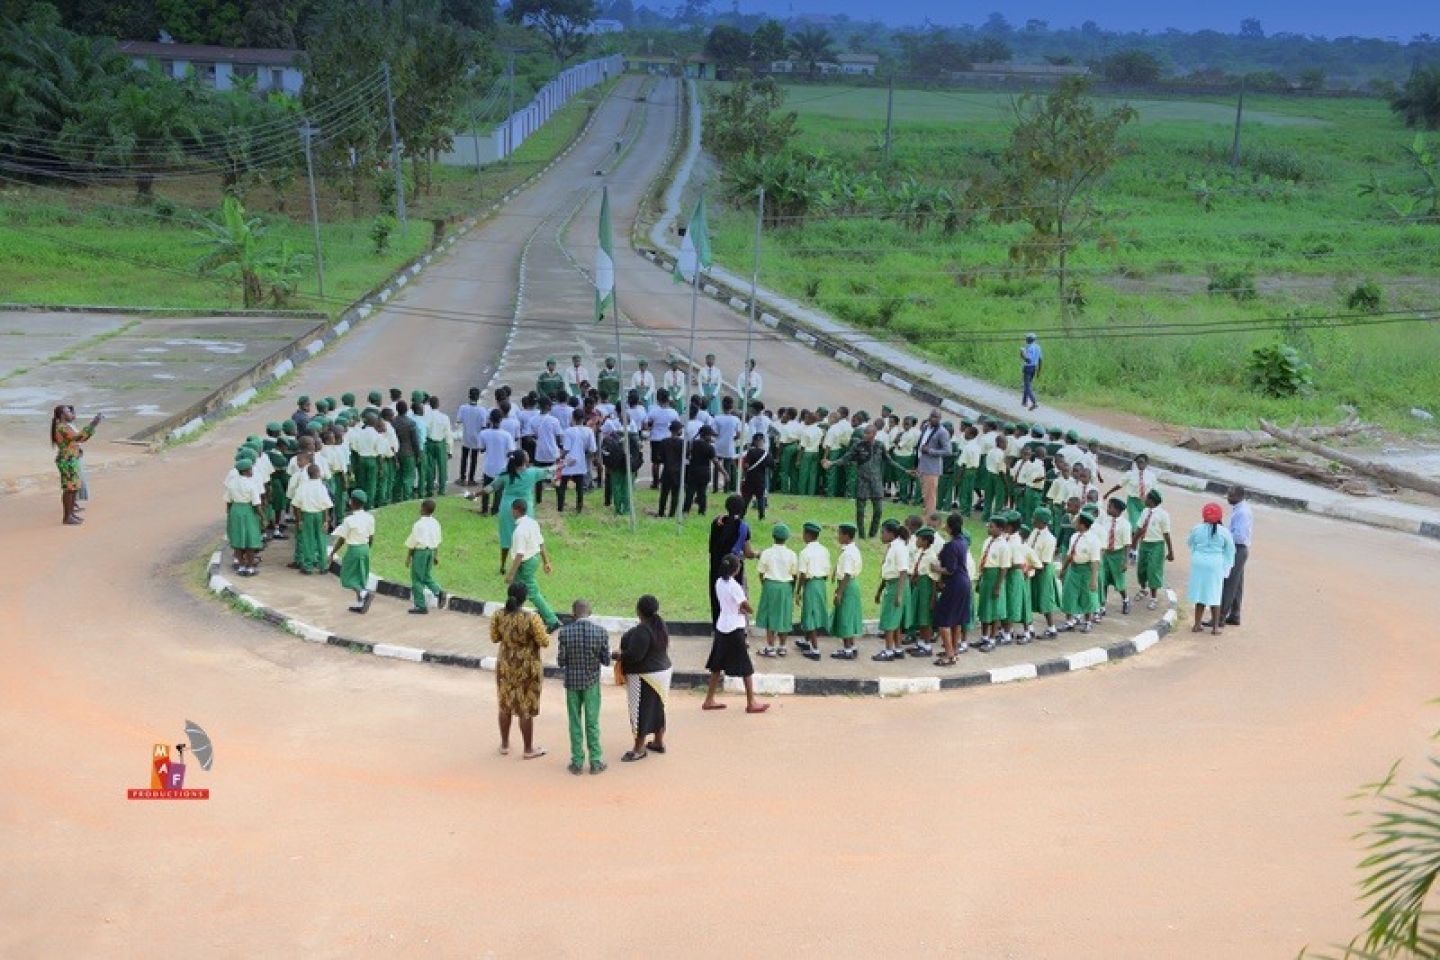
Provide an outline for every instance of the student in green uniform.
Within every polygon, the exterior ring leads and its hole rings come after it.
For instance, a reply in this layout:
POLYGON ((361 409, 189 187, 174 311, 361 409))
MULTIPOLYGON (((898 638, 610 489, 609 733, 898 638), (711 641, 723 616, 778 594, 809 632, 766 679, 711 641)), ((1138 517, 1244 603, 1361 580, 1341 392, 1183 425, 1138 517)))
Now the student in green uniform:
POLYGON ((1013 509, 1006 512, 1004 516, 1007 545, 1010 551, 1011 567, 1006 571, 1005 583, 1006 603, 1008 627, 1002 633, 1002 643, 1013 639, 1019 645, 1029 644, 1035 638, 1030 624, 1033 618, 1030 593, 1028 552, 1021 534, 1021 513, 1013 509))
POLYGON ((987 486, 982 511, 986 517, 1003 513, 1008 502, 1008 474, 1006 462, 1007 441, 1004 435, 996 433, 994 446, 985 456, 984 462, 986 470, 985 479, 987 486))
POLYGON ((1054 518, 1051 510, 1042 506, 1035 510, 1032 516, 1032 528, 1025 545, 1031 568, 1030 584, 1031 614, 1044 616, 1046 623, 1046 628, 1043 639, 1055 639, 1057 635, 1054 623, 1054 616, 1059 610, 1059 591, 1054 560, 1056 553, 1057 539, 1049 528, 1054 518))
POLYGON ((796 644, 806 658, 816 662, 821 659, 818 637, 819 632, 830 627, 830 610, 828 604, 828 582, 831 575, 831 560, 829 550, 818 541, 822 530, 820 523, 806 521, 802 528, 802 537, 805 545, 799 553, 797 568, 796 599, 800 606, 800 630, 804 636, 796 644))
POLYGON ((1169 514, 1162 506, 1163 496, 1159 489, 1152 488, 1146 493, 1145 505, 1133 535, 1132 546, 1137 552, 1137 580, 1139 594, 1147 597, 1147 609, 1156 610, 1160 591, 1165 587, 1165 563, 1175 562, 1169 514))
POLYGON ((759 654, 765 657, 787 656, 786 642, 793 625, 793 610, 795 595, 795 577, 798 565, 798 555, 786 544, 792 532, 786 524, 778 523, 772 529, 773 545, 760 552, 757 568, 762 584, 761 597, 756 611, 755 626, 766 631, 766 644, 759 654))
POLYGON ((938 560, 940 547, 936 542, 936 531, 931 526, 921 526, 914 532, 913 539, 910 590, 903 630, 905 634, 916 638, 909 651, 911 656, 931 656, 933 649, 933 609, 938 592, 937 585, 941 575, 938 560))
MULTIPOLYGON (((937 487, 937 509, 944 511, 952 509, 957 488, 957 471, 960 446, 952 442, 950 452, 942 457, 941 475, 937 487)), ((942 425, 946 432, 952 437, 956 436, 954 423, 946 420, 942 425)))
POLYGON ((905 656, 900 644, 908 604, 911 561, 908 530, 898 521, 892 518, 885 521, 881 528, 881 539, 886 549, 875 599, 879 607, 879 629, 883 637, 884 648, 872 656, 872 660, 883 662, 901 659, 905 656))
POLYGON ((262 497, 260 485, 253 475, 254 461, 248 454, 240 454, 234 462, 235 474, 226 481, 224 487, 227 518, 227 539, 233 552, 236 572, 242 576, 253 576, 258 572, 259 552, 263 545, 261 514, 262 497))
POLYGON ((797 419, 795 408, 785 407, 778 410, 778 422, 776 427, 778 455, 777 460, 777 487, 780 493, 791 494, 798 492, 798 474, 799 430, 801 425, 797 419))
POLYGON ((1132 538, 1125 502, 1118 498, 1111 498, 1106 505, 1106 517, 1099 525, 1098 533, 1102 541, 1102 552, 1100 576, 1100 617, 1104 616, 1109 591, 1112 587, 1120 594, 1122 601, 1122 614, 1129 614, 1131 609, 1127 583, 1128 555, 1132 538))
POLYGON ((803 425, 797 432, 797 441, 799 449, 795 492, 801 495, 816 496, 819 479, 819 468, 824 431, 815 412, 805 411, 802 414, 803 425))
POLYGON ((567 395, 564 379, 557 369, 557 360, 553 355, 545 360, 545 368, 537 378, 536 385, 536 393, 543 397, 548 397, 553 401, 563 400, 567 395))
POLYGON ((286 489, 288 478, 286 471, 287 461, 284 455, 276 449, 266 454, 273 468, 268 484, 268 498, 272 517, 271 528, 271 538, 277 540, 286 540, 285 525, 290 513, 290 507, 286 489))
POLYGON ((511 567, 506 577, 507 585, 516 582, 522 583, 527 589, 528 598, 545 624, 546 631, 553 631, 560 626, 560 621, 548 604, 540 590, 537 573, 541 567, 548 576, 553 570, 538 523, 528 515, 529 504, 523 499, 516 499, 510 505, 513 527, 512 543, 513 551, 511 567))
POLYGON ((1008 619, 1006 580, 1011 564, 1009 545, 1004 530, 1004 515, 997 513, 990 516, 987 529, 989 534, 982 547, 978 563, 979 581, 977 588, 977 618, 981 625, 981 642, 978 647, 982 652, 990 652, 1000 641, 1003 625, 1008 619))
POLYGON ((1069 544, 1061 570, 1062 587, 1060 605, 1068 618, 1061 631, 1078 629, 1082 633, 1090 633, 1094 616, 1099 611, 1099 571, 1101 550, 1092 530, 1095 513, 1083 507, 1075 516, 1075 533, 1069 544))
POLYGON ((856 542, 857 526, 849 523, 840 523, 837 538, 841 548, 835 565, 836 589, 833 605, 833 614, 829 634, 842 641, 843 647, 831 653, 831 658, 841 660, 856 660, 858 656, 854 641, 863 631, 862 601, 859 580, 863 567, 862 557, 856 542))
POLYGON ((435 501, 427 498, 420 504, 420 516, 414 524, 405 544, 407 551, 407 565, 410 569, 411 579, 412 606, 408 613, 417 614, 429 614, 424 591, 429 590, 437 597, 437 607, 443 609, 447 600, 447 594, 435 579, 433 571, 440 565, 439 550, 443 536, 440 524, 434 517, 435 501))
POLYGON ((610 404, 618 404, 620 399, 621 380, 615 356, 607 356, 597 376, 597 386, 601 397, 604 402, 610 404))
POLYGON ((345 549, 340 576, 340 585, 355 592, 357 602, 347 609, 361 615, 368 612, 374 595, 369 589, 370 555, 375 529, 374 517, 365 509, 369 497, 363 489, 351 491, 348 515, 331 534, 334 541, 328 560, 329 565, 333 563, 343 545, 345 549))
POLYGON ((553 470, 530 466, 529 457, 520 449, 510 454, 505 470, 481 491, 484 495, 495 494, 498 517, 498 530, 500 553, 500 573, 504 576, 508 556, 510 552, 515 525, 512 507, 516 501, 524 501, 527 506, 526 514, 532 514, 537 500, 537 486, 553 480, 553 470))
POLYGON ((326 568, 327 516, 335 505, 329 490, 321 479, 320 467, 312 462, 298 468, 305 472, 296 487, 292 505, 299 515, 296 536, 293 567, 308 575, 324 573, 326 568))

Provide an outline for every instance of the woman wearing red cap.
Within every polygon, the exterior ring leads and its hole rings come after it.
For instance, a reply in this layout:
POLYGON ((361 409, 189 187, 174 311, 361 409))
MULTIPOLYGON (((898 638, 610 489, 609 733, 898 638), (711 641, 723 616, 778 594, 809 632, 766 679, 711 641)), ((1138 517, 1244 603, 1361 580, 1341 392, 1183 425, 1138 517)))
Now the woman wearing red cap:
POLYGON ((1208 503, 1202 509, 1202 521, 1190 531, 1187 540, 1191 555, 1191 570, 1186 594, 1194 606, 1194 620, 1192 632, 1200 632, 1202 616, 1205 607, 1210 607, 1212 634, 1221 633, 1221 619, 1219 615, 1223 583, 1235 561, 1235 544, 1228 528, 1223 525, 1223 509, 1217 503, 1208 503))

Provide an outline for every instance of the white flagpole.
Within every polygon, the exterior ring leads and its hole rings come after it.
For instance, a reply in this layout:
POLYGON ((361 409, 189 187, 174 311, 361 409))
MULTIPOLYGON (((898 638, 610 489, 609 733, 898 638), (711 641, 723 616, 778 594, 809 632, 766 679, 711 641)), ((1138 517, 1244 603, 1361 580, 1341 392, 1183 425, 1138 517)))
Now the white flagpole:
MULTIPOLYGON (((618 281, 612 285, 612 297, 611 306, 615 319, 615 340, 617 367, 617 377, 620 384, 616 398, 617 418, 621 427, 622 441, 625 458, 626 481, 628 492, 630 526, 632 533, 636 531, 637 525, 635 476, 630 454, 630 438, 629 409, 626 402, 627 392, 623 375, 623 354, 621 341, 620 316, 618 305, 618 281)), ((603 190, 608 196, 608 185, 603 190)))
MULTIPOLYGON (((697 249, 697 255, 691 284, 692 288, 688 355, 686 359, 686 392, 682 409, 688 414, 692 394, 691 379, 693 372, 693 359, 695 352, 696 331, 701 268, 697 249)), ((688 454, 690 442, 690 433, 687 420, 682 426, 682 489, 690 482, 688 475, 689 465, 688 454)), ((684 512, 682 499, 682 508, 677 511, 677 530, 683 527, 684 512)))
POLYGON ((750 397, 753 389, 751 367, 753 337, 757 313, 758 277, 760 266, 762 231, 765 197, 765 190, 762 185, 758 191, 758 197, 756 219, 749 318, 747 331, 745 364, 743 370, 746 386, 741 399, 743 408, 742 415, 748 418, 750 397))

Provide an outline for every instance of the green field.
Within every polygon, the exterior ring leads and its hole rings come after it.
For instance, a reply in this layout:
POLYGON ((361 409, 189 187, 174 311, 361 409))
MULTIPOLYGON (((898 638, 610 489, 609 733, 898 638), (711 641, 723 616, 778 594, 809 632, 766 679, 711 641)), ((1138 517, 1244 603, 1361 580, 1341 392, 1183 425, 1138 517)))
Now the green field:
MULTIPOLYGON (((194 222, 198 216, 216 217, 221 187, 213 177, 162 180, 155 185, 156 203, 140 206, 130 185, 60 187, 0 183, 0 301, 17 303, 221 308, 241 306, 240 290, 234 281, 200 274, 195 265, 208 249, 194 222)), ((380 203, 372 196, 355 203, 332 196, 330 185, 320 184, 326 300, 311 299, 317 289, 314 262, 307 264, 289 308, 322 310, 334 315, 431 245, 431 219, 453 220, 471 214, 548 164, 574 137, 607 86, 577 97, 517 149, 511 163, 488 166, 478 178, 473 169, 435 167, 433 192, 409 197, 409 229, 395 232, 386 253, 375 254, 369 233, 380 203)), ((284 242, 301 254, 313 254, 313 237, 303 179, 278 198, 267 189, 255 189, 245 199, 248 212, 265 220, 268 242, 284 242)))
MULTIPOLYGON (((537 512, 555 570, 552 576, 541 575, 541 589, 556 610, 566 610, 575 598, 585 596, 600 615, 631 616, 638 596, 650 592, 660 598, 663 614, 672 619, 703 619, 708 617, 707 570, 708 521, 723 510, 723 496, 711 496, 708 517, 689 516, 678 532, 674 520, 653 518, 659 497, 646 486, 638 492, 639 528, 632 534, 628 519, 603 508, 599 491, 591 491, 583 514, 556 514, 551 490, 537 512)), ((444 532, 438 580, 449 591, 468 598, 503 601, 506 587, 498 571, 499 555, 496 519, 478 514, 478 507, 455 496, 440 499, 436 513, 444 532)), ((810 519, 826 525, 823 541, 835 551, 834 525, 855 517, 852 500, 775 496, 765 522, 750 519, 757 551, 771 544, 770 529, 774 522, 785 522, 793 531, 792 546, 799 550, 801 524, 810 519)), ((403 544, 418 513, 418 504, 412 503, 379 509, 372 568, 378 576, 409 584, 403 544)), ((882 555, 878 540, 861 542, 869 575, 862 586, 873 590, 882 555)), ((910 509, 887 504, 887 516, 905 517, 910 509)), ((573 511, 573 493, 566 505, 573 511)))
MULTIPOLYGON (((948 238, 936 226, 917 233, 892 220, 859 215, 822 219, 766 230, 760 282, 811 302, 846 321, 886 336, 900 335, 961 371, 1001 383, 1017 381, 1016 354, 1024 330, 1042 330, 1047 352, 1041 397, 1081 407, 1110 407, 1176 424, 1253 425, 1257 416, 1340 419, 1339 404, 1352 404, 1367 419, 1400 430, 1422 429, 1407 410, 1440 404, 1440 329, 1435 323, 1374 322, 1361 328, 1313 318, 1355 313, 1344 300, 1363 279, 1383 288, 1383 312, 1432 309, 1440 295, 1440 225, 1399 224, 1358 189, 1373 173, 1396 184, 1417 182, 1402 151, 1412 138, 1381 100, 1248 97, 1240 173, 1232 176, 1228 162, 1235 104, 1213 99, 1131 100, 1141 116, 1123 134, 1131 147, 1096 196, 1108 220, 1070 260, 1087 305, 1068 331, 1060 322, 1053 274, 1012 269, 1007 251, 1029 231, 1024 225, 995 225, 981 213, 948 238), (1251 350, 1281 338, 1313 365, 1314 389, 1299 397, 1270 400, 1251 389, 1246 367, 1251 350), (1237 271, 1253 276, 1258 296, 1244 301, 1206 292, 1211 276, 1237 271), (1119 327, 1145 328, 1158 324, 1210 324, 1206 335, 1116 336, 1119 327), (1281 331, 1235 331, 1262 319, 1294 317, 1281 331)), ((998 93, 896 90, 894 164, 896 174, 945 187, 958 197, 1008 141, 1012 97, 998 93)), ((881 170, 886 91, 880 88, 791 86, 787 104, 801 115, 797 149, 864 170, 881 170)), ((713 219, 717 257, 748 274, 753 258, 753 211, 724 210, 713 219)))

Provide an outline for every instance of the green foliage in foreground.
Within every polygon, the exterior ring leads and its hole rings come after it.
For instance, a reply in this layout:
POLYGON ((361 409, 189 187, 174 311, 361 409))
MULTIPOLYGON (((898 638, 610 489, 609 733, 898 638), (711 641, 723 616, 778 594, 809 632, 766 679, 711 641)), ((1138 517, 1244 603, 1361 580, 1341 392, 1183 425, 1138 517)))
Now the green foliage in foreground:
MULTIPOLYGON (((1066 339, 1056 306, 1054 269, 1025 271, 1010 264, 1011 250, 1026 237, 1026 226, 989 223, 981 209, 950 237, 940 222, 916 232, 898 215, 867 217, 861 210, 766 230, 760 283, 809 301, 874 336, 903 338, 923 353, 971 376, 1019 387, 1017 351, 1025 331, 1038 330, 1047 350, 1040 399, 1079 409, 1109 407, 1178 425, 1254 426, 1257 418, 1340 420, 1340 404, 1354 405, 1364 418, 1405 432, 1425 429, 1407 410, 1440 402, 1440 323, 1382 323, 1346 328, 1320 318, 1348 313, 1383 322, 1390 318, 1350 307, 1348 297, 1367 278, 1384 290, 1384 312, 1431 310, 1440 291, 1440 225, 1407 221, 1357 189, 1373 175, 1398 187, 1416 183, 1412 140, 1381 100, 1297 100, 1248 97, 1239 173, 1228 167, 1234 103, 1202 99, 1136 100, 1135 147, 1094 193, 1108 220, 1071 258, 1070 277, 1085 304, 1066 339), (1269 397, 1251 385, 1251 350, 1278 342, 1294 349, 1313 372, 1313 387, 1288 398, 1269 397), (1211 276, 1241 278, 1237 283, 1210 283, 1211 276), (1258 331, 1257 320, 1283 321, 1258 331)), ((896 90, 895 169, 931 188, 963 193, 1007 147, 1013 116, 1008 96, 988 93, 896 90)), ((884 89, 815 92, 794 86, 785 106, 801 115, 795 149, 862 174, 883 171, 884 89)), ((712 239, 718 261, 748 274, 753 256, 753 206, 715 210, 712 239)))
MULTIPOLYGON (((555 569, 553 576, 541 576, 541 587, 552 606, 564 611, 577 596, 589 599, 598 614, 632 616, 636 598, 650 592, 660 599, 663 614, 672 619, 708 619, 707 566, 708 523, 723 509, 723 496, 711 496, 707 518, 691 514, 678 532, 674 520, 654 518, 659 495, 648 490, 648 469, 643 472, 637 505, 640 526, 632 534, 628 519, 604 508, 599 490, 587 494, 584 514, 555 514, 554 492, 549 490, 537 513, 555 569)), ((455 496, 440 499, 436 513, 444 532, 438 580, 448 591, 475 599, 504 600, 505 583, 499 572, 497 518, 479 515, 477 506, 455 496)), ((800 549, 800 525, 810 519, 827 526, 822 540, 835 551, 835 524, 855 518, 852 500, 776 496, 764 522, 749 518, 757 551, 771 545, 770 528, 776 522, 784 522, 792 529, 792 547, 800 549)), ((377 510, 377 534, 371 559, 376 575, 409 584, 403 544, 418 513, 418 501, 377 510)), ((860 541, 865 558, 864 586, 874 588, 882 556, 878 540, 860 541)), ((886 504, 887 514, 902 518, 914 508, 886 504)), ((573 493, 567 500, 567 511, 573 511, 573 493)))

